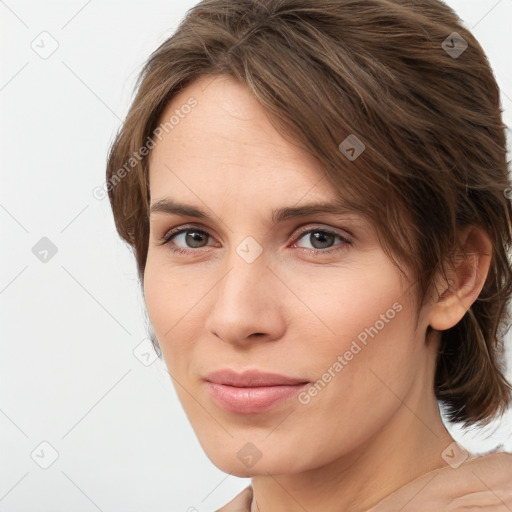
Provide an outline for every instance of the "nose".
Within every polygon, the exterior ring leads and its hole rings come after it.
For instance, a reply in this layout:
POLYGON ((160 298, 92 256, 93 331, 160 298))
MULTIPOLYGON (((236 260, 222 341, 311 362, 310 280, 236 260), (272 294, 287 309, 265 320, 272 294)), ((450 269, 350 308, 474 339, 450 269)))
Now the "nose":
POLYGON ((206 322, 206 329, 211 333, 226 342, 235 345, 251 344, 258 339, 262 341, 271 341, 282 337, 285 327, 284 286, 269 267, 263 253, 256 260, 249 263, 235 253, 228 263, 228 269, 224 276, 213 289, 211 299, 213 304, 206 322))

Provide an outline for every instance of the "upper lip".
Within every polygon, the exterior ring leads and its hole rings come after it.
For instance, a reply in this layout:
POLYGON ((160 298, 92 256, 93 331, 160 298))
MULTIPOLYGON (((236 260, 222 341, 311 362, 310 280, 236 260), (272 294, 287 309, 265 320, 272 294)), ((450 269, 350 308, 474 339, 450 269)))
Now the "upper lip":
POLYGON ((259 370, 249 370, 242 373, 238 373, 230 369, 224 369, 209 373, 204 380, 214 383, 240 387, 252 387, 267 386, 304 384, 309 382, 303 379, 294 378, 278 374, 258 371, 259 370))

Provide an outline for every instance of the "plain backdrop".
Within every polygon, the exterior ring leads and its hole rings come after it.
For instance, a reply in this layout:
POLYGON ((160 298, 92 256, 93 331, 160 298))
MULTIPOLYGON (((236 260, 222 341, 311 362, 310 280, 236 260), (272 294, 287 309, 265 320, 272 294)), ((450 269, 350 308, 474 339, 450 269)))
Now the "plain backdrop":
MULTIPOLYGON (((145 60, 172 32, 194 1, 184 0, 117 1, 111 0, 26 1, 0 0, 2 51, 0 84, 1 154, 0 218, 2 262, 0 266, 1 339, 0 372, 0 508, 2 512, 41 511, 211 511, 228 501, 250 482, 222 473, 207 458, 194 435, 161 362, 149 355, 144 310, 132 254, 116 234, 108 200, 95 198, 92 191, 103 183, 107 151, 133 97, 134 82, 145 60)), ((512 127, 512 72, 510 64, 512 0, 449 0, 485 48, 501 88, 505 120, 512 127)), ((500 424, 467 432, 450 425, 452 433, 466 448, 480 453, 500 446, 512 452, 511 417, 510 413, 500 424)))

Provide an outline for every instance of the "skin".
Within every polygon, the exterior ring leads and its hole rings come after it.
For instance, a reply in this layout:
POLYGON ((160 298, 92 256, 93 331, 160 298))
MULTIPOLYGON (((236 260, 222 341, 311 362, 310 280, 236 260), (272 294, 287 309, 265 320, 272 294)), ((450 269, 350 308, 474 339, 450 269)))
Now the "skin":
MULTIPOLYGON (((161 118, 166 120, 192 96, 198 105, 158 142, 150 154, 150 185, 151 205, 168 198, 206 210, 209 220, 154 211, 150 216, 150 236, 144 282, 146 307, 180 400, 201 445, 212 462, 224 472, 251 479, 259 512, 330 511, 360 511, 369 509, 394 490, 429 471, 448 466, 441 454, 453 441, 442 422, 432 387, 439 332, 456 324, 480 292, 490 264, 490 245, 485 233, 475 228, 462 233, 462 240, 475 256, 452 271, 451 290, 441 302, 434 293, 416 318, 416 289, 414 276, 403 276, 381 249, 373 227, 358 213, 342 214, 323 213, 271 223, 272 209, 337 199, 324 180, 319 162, 278 133, 257 101, 243 85, 226 76, 200 78, 175 95, 161 118), (353 340, 397 303, 402 307, 307 405, 293 397, 262 414, 241 415, 221 409, 211 398, 202 379, 209 372, 225 368, 268 371, 315 382, 350 348, 353 340), (264 251, 250 264, 237 253, 237 247, 250 235, 264 251), (250 468, 236 456, 248 441, 262 457, 250 468), (324 246, 300 230, 327 229, 351 240, 349 245, 336 236, 324 238, 324 246), (183 233, 163 245, 160 240, 170 229, 189 226, 189 239, 183 233), (209 236, 198 237, 194 246, 192 235, 198 229, 206 230, 209 236), (176 254, 171 248, 188 249, 192 254, 176 254), (435 330, 426 335, 429 324, 435 330)), ((350 173, 349 161, 339 160, 350 173)), ((447 285, 439 280, 440 293, 447 285)))

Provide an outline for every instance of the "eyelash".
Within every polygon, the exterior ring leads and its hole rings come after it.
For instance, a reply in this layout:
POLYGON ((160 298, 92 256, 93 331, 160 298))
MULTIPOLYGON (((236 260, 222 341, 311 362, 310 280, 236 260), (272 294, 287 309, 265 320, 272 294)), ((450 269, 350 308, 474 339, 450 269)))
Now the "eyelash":
MULTIPOLYGON (((299 240, 307 234, 318 233, 333 235, 339 238, 343 243, 336 247, 323 250, 321 249, 309 249, 302 247, 298 247, 299 250, 305 251, 309 254, 315 256, 329 255, 337 252, 346 249, 346 245, 351 245, 352 241, 339 233, 325 228, 310 228, 301 231, 297 235, 297 240, 299 240)), ((203 229, 192 226, 185 226, 183 227, 174 229, 164 234, 159 240, 159 245, 170 245, 171 240, 182 233, 191 232, 199 233, 210 238, 211 235, 203 229)), ((185 249, 180 247, 174 248, 169 249, 176 254, 188 255, 195 254, 200 251, 201 248, 193 249, 185 249)))

